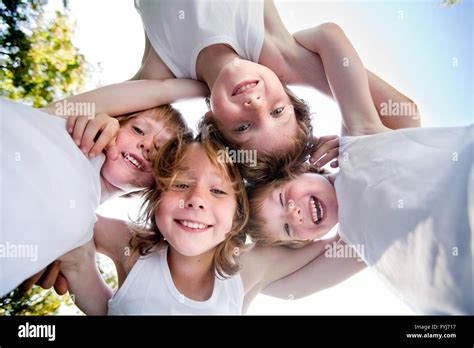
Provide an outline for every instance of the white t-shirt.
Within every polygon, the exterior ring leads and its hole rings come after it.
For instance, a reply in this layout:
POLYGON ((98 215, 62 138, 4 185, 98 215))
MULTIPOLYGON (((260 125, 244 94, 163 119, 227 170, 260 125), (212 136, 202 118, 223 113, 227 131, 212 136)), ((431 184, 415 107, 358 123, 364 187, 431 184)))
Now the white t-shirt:
POLYGON ((236 315, 241 314, 244 295, 244 287, 239 273, 226 279, 215 278, 213 293, 207 301, 196 301, 188 298, 179 292, 175 286, 170 272, 167 260, 167 245, 149 255, 139 258, 128 275, 125 281, 108 303, 108 315, 236 315))
POLYGON ((103 155, 90 160, 79 150, 66 130, 65 120, 22 104, 0 99, 0 144, 1 148, 0 195, 0 296, 5 295, 19 285, 22 281, 36 273, 67 252, 85 243, 93 237, 93 225, 96 221, 95 211, 100 203, 100 170, 105 159, 103 155))
POLYGON ((474 314, 473 287, 474 172, 473 168, 474 134, 472 125, 466 127, 450 128, 427 128, 405 129, 369 136, 341 138, 339 161, 340 171, 335 183, 339 207, 339 231, 343 240, 363 251, 361 257, 388 285, 398 295, 417 312, 428 314, 474 314))
POLYGON ((240 57, 254 62, 258 62, 264 38, 264 9, 262 0, 221 0, 217 1, 209 0, 198 1, 194 0, 135 0, 135 6, 141 16, 145 31, 155 51, 177 78, 186 78, 197 79, 196 68, 196 60, 201 50, 208 46, 215 44, 229 44, 240 57))

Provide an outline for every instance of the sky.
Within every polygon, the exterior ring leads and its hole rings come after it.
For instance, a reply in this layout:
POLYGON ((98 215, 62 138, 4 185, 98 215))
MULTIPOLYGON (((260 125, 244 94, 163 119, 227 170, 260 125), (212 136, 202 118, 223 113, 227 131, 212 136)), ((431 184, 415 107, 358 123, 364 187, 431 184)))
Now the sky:
MULTIPOLYGON (((291 33, 327 22, 333 22, 342 27, 361 57, 366 67, 416 102, 420 110, 422 126, 457 126, 473 123, 473 6, 472 1, 464 0, 458 5, 448 8, 441 6, 439 1, 294 1, 275 1, 278 10, 287 28, 291 33)), ((86 89, 126 80, 133 76, 139 67, 143 52, 144 40, 142 24, 131 0, 69 0, 70 14, 77 24, 73 42, 85 56, 91 67, 91 78, 86 89)), ((386 288, 380 279, 369 270, 365 270, 335 287, 299 300, 279 300, 260 294, 250 307, 248 314, 360 315, 369 314, 392 315, 412 314, 411 310, 386 288)), ((340 134, 340 114, 337 105, 330 99, 308 88, 294 87, 296 94, 308 101, 314 114, 313 124, 316 135, 340 134)), ((119 199, 105 203, 98 212, 106 216, 126 219, 129 215, 133 216, 136 209, 136 201, 119 199)), ((193 100, 175 104, 185 116, 192 127, 205 112, 204 100, 193 100)), ((50 0, 50 10, 58 7, 61 0, 50 0)))

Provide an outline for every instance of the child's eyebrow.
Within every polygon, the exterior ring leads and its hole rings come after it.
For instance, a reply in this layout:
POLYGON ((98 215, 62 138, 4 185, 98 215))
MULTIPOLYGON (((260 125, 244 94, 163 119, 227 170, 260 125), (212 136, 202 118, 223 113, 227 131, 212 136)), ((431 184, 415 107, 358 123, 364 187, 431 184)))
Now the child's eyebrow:
POLYGON ((224 177, 217 172, 215 171, 211 173, 211 178, 214 179, 219 182, 220 185, 224 185, 226 182, 227 181, 222 178, 224 177))
POLYGON ((146 118, 142 118, 144 117, 140 118, 136 118, 135 121, 140 123, 145 124, 149 127, 153 126, 152 125, 152 122, 146 118))

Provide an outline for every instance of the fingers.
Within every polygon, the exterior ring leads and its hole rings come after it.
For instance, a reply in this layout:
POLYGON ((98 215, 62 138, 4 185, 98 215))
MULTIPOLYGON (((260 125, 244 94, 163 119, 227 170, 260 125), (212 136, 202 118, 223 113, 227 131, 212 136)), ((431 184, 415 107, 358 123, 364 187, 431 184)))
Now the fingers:
MULTIPOLYGON (((338 156, 339 140, 338 136, 333 135, 331 136, 326 136, 319 138, 318 143, 317 141, 316 149, 311 156, 310 160, 312 163, 316 162, 315 165, 319 167, 323 167, 322 166, 338 156), (321 157, 326 154, 328 154, 330 150, 333 150, 336 149, 336 157, 328 158, 327 159, 325 155, 326 160, 323 165, 321 161, 321 157)), ((330 152, 333 156, 334 151, 330 152)))
MULTIPOLYGON (((94 157, 90 154, 91 151, 95 145, 94 140, 99 132, 100 132, 103 125, 99 120, 94 119, 89 121, 86 126, 83 134, 80 146, 81 151, 85 154, 89 154, 90 157, 94 157)), ((102 134, 99 136, 102 137, 102 134)), ((100 153, 100 150, 99 152, 96 153, 100 153)))
POLYGON ((60 271, 60 261, 55 261, 47 267, 46 271, 41 278, 37 283, 39 285, 45 289, 49 289, 50 288, 54 285, 58 275, 60 271))
POLYGON ((332 160, 338 157, 339 151, 339 149, 337 148, 328 151, 325 156, 318 160, 315 164, 317 167, 321 168, 332 160))
POLYGON ((76 122, 78 117, 76 116, 69 116, 67 119, 66 124, 66 128, 68 132, 69 132, 72 136, 75 125, 76 122))
POLYGON ((68 284, 66 279, 60 272, 59 274, 54 285, 54 288, 55 290, 58 295, 63 295, 69 290, 68 288, 68 284))
POLYGON ((21 292, 26 292, 30 290, 37 282, 43 275, 46 271, 46 267, 39 272, 34 275, 23 282, 19 287, 21 292))
POLYGON ((89 120, 87 117, 83 116, 78 116, 77 119, 75 123, 72 137, 77 146, 81 146, 82 139, 87 123, 88 125, 89 120))
MULTIPOLYGON (((119 121, 111 117, 104 113, 102 113, 93 118, 92 120, 86 117, 78 117, 74 124, 73 137, 74 141, 80 148, 82 152, 90 157, 94 157, 101 153, 116 135, 120 127, 119 121)), ((118 159, 118 154, 115 147, 112 145, 112 156, 118 159)))
POLYGON ((112 160, 117 159, 118 153, 115 141, 115 137, 119 129, 119 123, 116 119, 108 117, 108 118, 104 127, 99 137, 93 145, 93 138, 92 141, 93 147, 90 149, 89 156, 92 157, 96 156, 104 150, 104 148, 107 148, 107 154, 110 155, 112 160))

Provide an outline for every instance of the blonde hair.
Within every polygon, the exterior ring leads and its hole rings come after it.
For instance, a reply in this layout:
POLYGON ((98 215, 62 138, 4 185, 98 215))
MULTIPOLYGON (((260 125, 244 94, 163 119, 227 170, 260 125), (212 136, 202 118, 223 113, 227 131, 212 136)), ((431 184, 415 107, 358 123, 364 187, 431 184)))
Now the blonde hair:
POLYGON ((249 220, 245 228, 246 233, 255 244, 263 246, 271 246, 282 245, 293 248, 299 248, 307 245, 313 242, 312 240, 278 240, 272 235, 268 233, 268 229, 264 219, 261 218, 261 214, 263 203, 271 191, 280 187, 290 181, 295 179, 299 175, 309 172, 322 175, 330 173, 325 169, 320 169, 307 163, 305 163, 288 169, 284 176, 272 181, 261 184, 251 184, 247 185, 247 191, 249 202, 249 209, 250 213, 249 220))
POLYGON ((224 148, 216 139, 214 135, 205 130, 194 139, 191 133, 187 133, 170 140, 157 151, 153 153, 153 162, 152 170, 155 178, 155 182, 152 187, 145 190, 144 197, 139 224, 130 225, 134 234, 130 241, 130 246, 141 255, 146 255, 152 252, 164 243, 164 239, 155 222, 155 212, 161 199, 163 192, 167 191, 173 184, 180 170, 184 156, 190 144, 197 143, 201 144, 212 164, 219 169, 223 176, 232 183, 237 204, 231 229, 226 235, 225 240, 216 246, 213 261, 216 270, 219 276, 226 278, 235 274, 240 270, 239 255, 245 246, 245 236, 244 226, 248 220, 249 210, 245 187, 238 169, 230 160, 222 162, 218 159, 224 148))
POLYGON ((170 105, 169 104, 165 104, 160 106, 136 112, 128 114, 122 115, 116 117, 122 127, 126 123, 131 119, 138 116, 144 115, 145 117, 149 117, 157 121, 163 121, 166 128, 167 128, 175 135, 183 133, 189 130, 187 124, 181 113, 170 105))
MULTIPOLYGON (((307 160, 314 148, 312 133, 311 116, 309 107, 306 102, 295 95, 286 85, 282 83, 284 89, 289 98, 294 110, 297 123, 297 134, 293 139, 293 143, 289 151, 281 153, 265 153, 257 152, 257 158, 256 165, 248 163, 240 163, 239 166, 243 177, 249 182, 254 183, 270 181, 276 178, 282 178, 290 169, 307 160)), ((219 141, 229 148, 240 149, 240 145, 228 142, 221 133, 215 120, 210 117, 205 117, 199 122, 199 129, 206 127, 213 129, 219 141)), ((210 109, 210 101, 207 99, 208 108, 210 109)))

